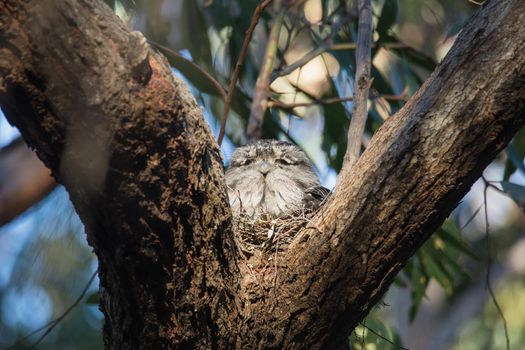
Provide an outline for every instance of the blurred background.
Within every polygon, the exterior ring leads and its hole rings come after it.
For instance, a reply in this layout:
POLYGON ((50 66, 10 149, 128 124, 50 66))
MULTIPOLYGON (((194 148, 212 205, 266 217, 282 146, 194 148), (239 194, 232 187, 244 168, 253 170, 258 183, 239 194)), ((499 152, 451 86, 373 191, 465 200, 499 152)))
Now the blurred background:
MULTIPOLYGON (((525 131, 521 130, 510 145, 489 167, 445 223, 410 261, 382 301, 353 333, 350 340, 356 349, 473 349, 505 349, 504 320, 487 291, 490 285, 505 317, 512 349, 525 349, 525 165, 525 131), (492 262, 489 279, 486 273, 489 257, 492 262)), ((89 282, 97 268, 97 261, 86 241, 83 228, 63 188, 51 182, 45 170, 34 164, 33 157, 18 140, 19 135, 0 112, 0 349, 28 349, 38 342, 36 349, 102 349, 102 317, 97 305, 98 278, 89 282), (27 174, 30 185, 23 186, 25 192, 39 191, 26 211, 13 209, 22 201, 22 191, 14 191, 21 174, 27 174), (53 322, 70 309, 61 322, 53 322)), ((346 137, 352 106, 347 97, 352 96, 356 29, 356 11, 352 1, 322 0, 293 1, 288 8, 268 7, 256 27, 234 96, 222 148, 226 166, 235 147, 246 142, 246 126, 255 85, 276 13, 284 13, 276 59, 272 73, 271 94, 263 125, 263 136, 291 141, 301 146, 312 160, 325 186, 332 189, 346 149, 346 137)), ((219 132, 223 101, 210 79, 188 61, 194 63, 227 88, 257 1, 247 0, 113 0, 105 2, 131 27, 142 32, 170 61, 174 72, 189 84, 214 134, 219 132), (177 52, 182 58, 161 47, 177 52)), ((363 142, 365 148, 375 130, 410 98, 443 58, 478 5, 466 0, 374 0, 373 83, 369 101, 369 117, 363 142)))

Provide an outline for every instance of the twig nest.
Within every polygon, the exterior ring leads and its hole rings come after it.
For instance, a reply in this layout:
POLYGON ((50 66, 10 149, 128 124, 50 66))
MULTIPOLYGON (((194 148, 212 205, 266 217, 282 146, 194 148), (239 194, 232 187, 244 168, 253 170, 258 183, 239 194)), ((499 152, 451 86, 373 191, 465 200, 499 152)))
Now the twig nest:
POLYGON ((254 219, 243 212, 234 219, 234 228, 239 247, 244 254, 249 257, 259 252, 276 252, 283 251, 291 242, 298 232, 310 222, 310 218, 316 213, 313 210, 303 209, 284 216, 275 218, 267 214, 263 214, 254 219))

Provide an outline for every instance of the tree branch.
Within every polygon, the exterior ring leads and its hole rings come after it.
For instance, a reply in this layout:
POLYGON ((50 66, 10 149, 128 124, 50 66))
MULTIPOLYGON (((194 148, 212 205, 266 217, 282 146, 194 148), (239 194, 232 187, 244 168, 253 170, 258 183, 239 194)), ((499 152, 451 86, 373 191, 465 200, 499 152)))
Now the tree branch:
POLYGON ((228 92, 224 102, 224 106, 220 129, 217 140, 218 144, 221 145, 224 136, 226 124, 228 117, 231 103, 236 84, 245 58, 248 50, 250 41, 254 30, 264 10, 273 0, 263 0, 255 9, 250 25, 246 31, 242 47, 228 88, 228 92))
MULTIPOLYGON (((394 48, 400 49, 411 48, 410 46, 404 43, 398 42, 400 43, 395 42, 391 43, 375 43, 370 46, 375 48, 396 49, 394 48)), ((334 51, 341 50, 353 50, 357 48, 357 43, 337 43, 330 46, 329 49, 334 51)))
POLYGON ((278 42, 285 13, 281 7, 281 1, 276 1, 275 6, 278 11, 270 32, 266 49, 262 63, 261 69, 256 83, 254 96, 251 109, 247 127, 247 136, 250 141, 261 139, 262 134, 262 128, 264 116, 267 106, 267 101, 269 92, 270 78, 274 63, 278 47, 278 42))
MULTIPOLYGON (((345 102, 353 101, 354 97, 352 96, 347 96, 345 97, 337 97, 322 99, 317 99, 310 101, 305 102, 285 103, 281 101, 277 100, 272 100, 267 103, 269 108, 275 107, 285 109, 289 109, 299 107, 305 107, 317 105, 324 105, 345 102)), ((406 94, 396 95, 389 95, 383 94, 379 95, 372 95, 367 98, 376 99, 381 98, 392 101, 406 101, 406 94)))
POLYGON ((225 102, 227 98, 226 92, 223 87, 213 76, 200 66, 192 61, 188 59, 178 52, 158 43, 148 39, 148 43, 154 46, 163 52, 175 59, 181 61, 190 66, 195 70, 199 72, 214 88, 221 99, 225 102))
POLYGON ((371 53, 372 31, 372 12, 370 0, 358 0, 359 12, 359 20, 357 41, 356 62, 356 71, 354 87, 354 95, 352 117, 348 132, 348 142, 343 164, 343 171, 347 171, 353 167, 359 158, 361 147, 361 141, 365 126, 368 114, 368 110, 367 106, 369 90, 371 85, 371 53))
POLYGON ((334 46, 333 42, 333 38, 345 24, 347 24, 354 17, 350 14, 347 14, 336 23, 331 31, 331 34, 327 36, 319 42, 317 46, 308 52, 303 56, 294 62, 287 66, 281 68, 277 71, 273 73, 271 77, 271 81, 272 81, 281 76, 287 75, 291 73, 297 69, 302 67, 316 57, 320 55, 330 49, 334 46))
MULTIPOLYGON (((518 0, 504 2, 490 1, 473 16, 442 63, 422 87, 397 114, 388 119, 373 137, 369 146, 351 171, 341 173, 335 191, 310 225, 297 236, 286 254, 277 258, 279 270, 268 272, 277 281, 274 295, 263 302, 251 302, 251 319, 242 330, 255 329, 266 331, 259 338, 275 340, 270 344, 276 348, 297 349, 301 348, 332 349, 341 346, 350 332, 384 294, 401 268, 453 209, 486 167, 525 123, 525 32, 521 29, 525 18, 525 2, 518 0)), ((254 292, 253 300, 259 300, 262 293, 254 292)), ((246 339, 246 344, 254 343, 256 338, 246 339)))
POLYGON ((24 144, 22 140, 15 140, 13 143, 0 150, 0 226, 3 226, 41 200, 55 188, 56 184, 50 172, 29 148, 24 144))
POLYGON ((165 59, 150 49, 141 33, 130 31, 103 2, 76 0, 40 0, 26 1, 9 0, 0 2, 0 104, 10 122, 17 126, 25 139, 68 191, 75 208, 86 227, 88 240, 98 257, 101 283, 101 307, 106 319, 104 334, 106 349, 151 348, 233 348, 236 342, 230 335, 240 323, 238 301, 238 269, 230 223, 231 219, 223 178, 223 167, 219 149, 202 116, 202 112, 184 84, 173 75, 165 59))

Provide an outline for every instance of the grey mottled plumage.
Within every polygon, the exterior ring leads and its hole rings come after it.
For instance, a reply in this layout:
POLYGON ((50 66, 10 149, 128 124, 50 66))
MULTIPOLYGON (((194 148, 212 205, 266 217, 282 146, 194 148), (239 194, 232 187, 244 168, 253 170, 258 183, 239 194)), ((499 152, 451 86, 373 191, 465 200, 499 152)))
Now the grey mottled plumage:
POLYGON ((272 140, 261 140, 239 148, 233 154, 230 165, 226 173, 226 182, 228 186, 228 196, 234 215, 238 215, 242 211, 252 217, 256 217, 263 213, 267 213, 275 217, 290 213, 301 208, 315 208, 328 195, 328 190, 320 185, 319 179, 313 170, 310 162, 302 150, 288 142, 272 140))

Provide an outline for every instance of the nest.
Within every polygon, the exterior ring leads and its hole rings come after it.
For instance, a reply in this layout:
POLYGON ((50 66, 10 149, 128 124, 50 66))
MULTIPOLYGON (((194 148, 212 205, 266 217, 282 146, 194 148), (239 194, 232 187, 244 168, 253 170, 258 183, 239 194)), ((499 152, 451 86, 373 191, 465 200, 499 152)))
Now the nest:
POLYGON ((245 214, 241 213, 234 221, 234 228, 239 246, 244 254, 249 257, 257 253, 279 252, 285 250, 299 231, 309 223, 311 217, 315 214, 314 210, 303 209, 284 216, 275 218, 268 214, 264 214, 254 219, 245 214))

